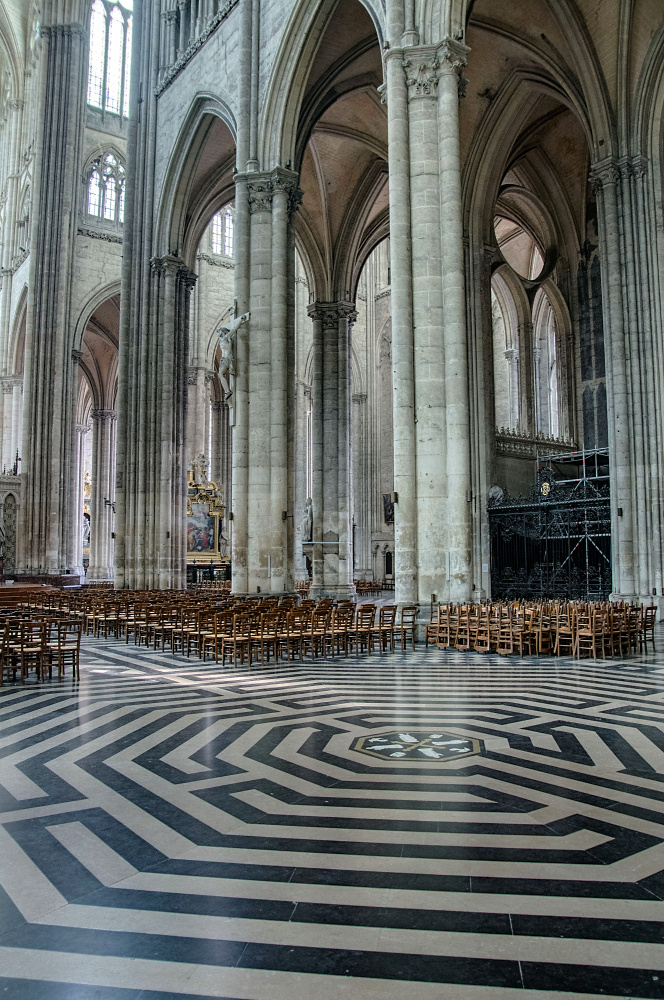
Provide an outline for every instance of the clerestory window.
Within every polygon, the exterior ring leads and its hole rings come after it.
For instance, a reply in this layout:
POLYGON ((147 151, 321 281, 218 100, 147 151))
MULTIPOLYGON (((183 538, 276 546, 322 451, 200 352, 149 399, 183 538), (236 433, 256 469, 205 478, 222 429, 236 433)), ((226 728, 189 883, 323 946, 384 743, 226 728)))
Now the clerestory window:
POLYGON ((211 249, 213 253, 229 257, 233 257, 234 249, 234 211, 230 205, 213 216, 211 227, 211 249))
POLYGON ((88 215, 95 216, 109 222, 124 223, 125 185, 125 167, 113 153, 109 152, 96 158, 92 163, 89 170, 87 185, 88 194, 87 207, 88 215))
POLYGON ((88 86, 87 101, 89 105, 122 117, 128 117, 131 52, 133 0, 120 0, 116 3, 105 0, 94 0, 91 11, 88 86))

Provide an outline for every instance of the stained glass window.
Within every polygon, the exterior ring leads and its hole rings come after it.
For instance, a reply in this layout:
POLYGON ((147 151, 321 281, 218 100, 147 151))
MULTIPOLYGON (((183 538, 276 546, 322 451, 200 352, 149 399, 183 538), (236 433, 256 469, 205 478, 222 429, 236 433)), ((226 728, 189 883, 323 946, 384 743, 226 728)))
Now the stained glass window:
POLYGON ((91 11, 88 86, 88 104, 110 113, 127 117, 129 113, 129 94, 132 26, 132 0, 121 0, 112 4, 104 0, 94 0, 91 11))

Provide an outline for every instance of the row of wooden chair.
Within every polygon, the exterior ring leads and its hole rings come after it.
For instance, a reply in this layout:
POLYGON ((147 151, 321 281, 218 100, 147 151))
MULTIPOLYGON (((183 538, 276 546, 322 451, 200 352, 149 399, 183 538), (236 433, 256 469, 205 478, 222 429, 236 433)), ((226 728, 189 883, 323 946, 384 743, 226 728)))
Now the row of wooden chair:
POLYGON ((41 604, 57 609, 80 621, 84 632, 102 638, 114 638, 191 655, 214 655, 215 659, 252 662, 258 658, 263 663, 285 657, 324 656, 395 649, 395 636, 404 648, 415 643, 417 606, 404 607, 397 622, 398 609, 394 604, 377 609, 373 603, 356 605, 353 601, 304 600, 299 603, 295 595, 266 595, 238 598, 211 590, 204 592, 118 592, 89 595, 59 592, 43 596, 41 604))
POLYGON ((524 655, 589 656, 626 656, 648 649, 649 642, 655 650, 654 631, 657 608, 605 602, 587 603, 555 602, 540 603, 499 602, 467 605, 440 604, 432 608, 431 619, 425 630, 426 645, 434 644, 439 648, 524 655))
POLYGON ((15 682, 18 676, 22 685, 33 670, 38 681, 44 681, 47 671, 50 679, 53 674, 53 668, 56 664, 58 681, 66 675, 67 666, 71 666, 72 676, 75 680, 80 678, 80 650, 82 627, 80 621, 22 612, 14 615, 5 615, 0 621, 0 686, 6 678, 15 682))

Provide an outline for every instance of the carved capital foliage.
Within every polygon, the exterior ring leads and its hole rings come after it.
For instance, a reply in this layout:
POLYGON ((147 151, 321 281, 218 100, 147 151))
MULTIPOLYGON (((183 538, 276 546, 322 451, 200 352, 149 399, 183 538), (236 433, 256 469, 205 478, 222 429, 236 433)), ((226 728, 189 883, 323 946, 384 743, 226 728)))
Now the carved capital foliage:
POLYGON ((422 98, 437 98, 440 63, 436 51, 429 47, 408 50, 403 62, 409 99, 422 98))
POLYGON ((115 420, 117 415, 115 410, 109 409, 94 409, 90 411, 90 416, 93 421, 103 424, 108 420, 110 421, 115 420))
POLYGON ((172 255, 166 255, 162 257, 155 257, 151 259, 150 263, 153 274, 158 275, 164 275, 176 280, 180 280, 187 291, 191 291, 195 285, 197 279, 197 275, 189 269, 179 257, 172 255))
POLYGON ((271 211, 272 205, 273 189, 274 191, 272 176, 265 174, 257 174, 247 178, 247 184, 249 211, 251 214, 259 212, 264 212, 271 211))
POLYGON ((344 301, 331 303, 319 302, 311 304, 308 308, 308 315, 315 321, 320 321, 324 330, 338 329, 340 320, 345 318, 350 324, 354 323, 357 318, 357 314, 354 303, 344 301))
POLYGON ((437 55, 441 73, 459 73, 467 63, 467 56, 470 50, 468 46, 456 39, 447 36, 437 50, 437 55))
POLYGON ((615 186, 619 180, 620 172, 617 162, 614 158, 608 158, 592 165, 590 173, 590 182, 594 191, 597 192, 602 190, 609 186, 615 186))

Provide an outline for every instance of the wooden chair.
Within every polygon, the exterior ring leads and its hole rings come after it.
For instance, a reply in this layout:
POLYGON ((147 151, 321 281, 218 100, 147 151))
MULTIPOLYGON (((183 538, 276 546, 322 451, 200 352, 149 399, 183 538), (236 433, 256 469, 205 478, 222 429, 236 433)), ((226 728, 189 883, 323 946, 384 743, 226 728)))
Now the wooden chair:
POLYGON ((222 667, 225 663, 226 654, 233 657, 233 665, 237 667, 237 658, 239 650, 242 665, 246 654, 250 664, 250 656, 251 630, 255 616, 250 612, 243 614, 234 614, 233 623, 230 633, 222 636, 221 647, 221 657, 222 667))
POLYGON ((655 653, 655 644, 654 627, 656 622, 657 608, 653 605, 642 608, 642 615, 639 639, 639 647, 644 649, 647 654, 648 649, 648 641, 652 642, 652 649, 655 653))
POLYGON ((415 650, 415 636, 416 620, 419 609, 419 605, 404 605, 401 610, 398 632, 400 636, 401 649, 402 651, 406 648, 406 644, 410 641, 412 650, 415 650))
POLYGON ((373 629, 373 639, 377 641, 379 652, 384 652, 389 644, 390 652, 394 652, 395 641, 396 619, 398 609, 397 605, 384 605, 379 608, 379 618, 373 629))
POLYGON ((30 669, 34 668, 39 681, 43 681, 45 645, 45 624, 41 621, 23 620, 19 623, 18 636, 18 642, 14 647, 10 647, 12 653, 15 657, 20 673, 20 681, 22 685, 29 674, 30 669))
POLYGON ((57 660, 58 672, 58 681, 65 676, 67 664, 70 663, 72 668, 72 680, 80 680, 80 649, 82 629, 81 623, 77 621, 65 620, 58 624, 56 642, 47 644, 46 652, 49 668, 49 677, 51 675, 53 660, 57 660))
POLYGON ((578 615, 574 641, 574 650, 573 655, 577 658, 581 658, 582 653, 592 654, 594 659, 597 659, 597 650, 601 651, 602 658, 605 659, 608 631, 608 612, 597 610, 590 610, 578 615))

